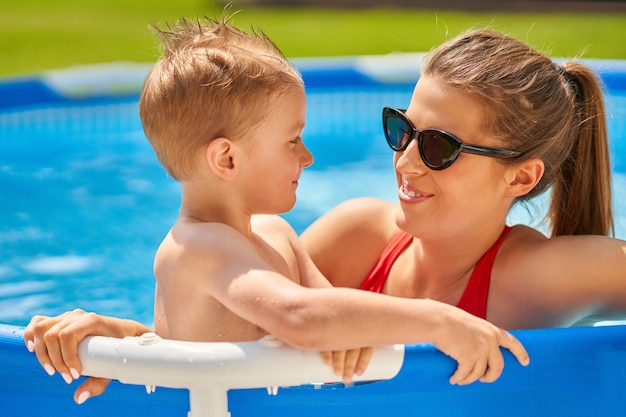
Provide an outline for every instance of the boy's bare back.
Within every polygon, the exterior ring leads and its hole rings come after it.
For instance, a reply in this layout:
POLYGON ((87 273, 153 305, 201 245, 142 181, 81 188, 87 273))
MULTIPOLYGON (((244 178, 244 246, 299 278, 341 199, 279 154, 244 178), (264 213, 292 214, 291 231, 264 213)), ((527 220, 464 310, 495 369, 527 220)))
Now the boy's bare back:
MULTIPOLYGON (((237 285, 237 277, 253 268, 261 266, 258 261, 264 262, 284 277, 298 284, 302 284, 299 268, 313 265, 306 258, 295 233, 285 221, 276 216, 261 215, 253 217, 250 241, 235 229, 220 223, 208 223, 186 218, 178 220, 161 244, 155 257, 154 271, 157 282, 155 296, 155 330, 162 336, 170 339, 208 341, 244 341, 257 340, 266 335, 266 331, 235 314, 215 298, 216 293, 223 294, 232 285, 237 285), (168 319, 176 325, 168 327, 168 319)), ((323 282, 318 275, 317 282, 323 282)))

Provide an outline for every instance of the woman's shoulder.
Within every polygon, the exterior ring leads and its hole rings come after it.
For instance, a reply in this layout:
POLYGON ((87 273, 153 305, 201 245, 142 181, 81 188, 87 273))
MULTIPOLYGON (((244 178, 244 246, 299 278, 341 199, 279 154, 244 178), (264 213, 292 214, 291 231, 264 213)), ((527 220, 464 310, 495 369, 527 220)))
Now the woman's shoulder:
POLYGON ((381 199, 372 197, 361 197, 344 201, 328 212, 326 216, 339 218, 343 222, 354 223, 371 222, 379 224, 381 220, 394 221, 395 213, 396 203, 381 199))
POLYGON ((517 245, 529 245, 531 246, 545 242, 549 239, 545 234, 537 229, 527 225, 521 224, 511 226, 511 230, 508 235, 507 238, 508 241, 513 242, 517 245))
POLYGON ((549 241, 548 237, 538 230, 532 227, 525 225, 514 225, 497 253, 501 263, 514 270, 519 270, 519 266, 532 264, 536 258, 544 249, 549 241))
POLYGON ((321 217, 304 231, 301 237, 304 247, 322 273, 335 285, 353 287, 358 286, 380 254, 388 242, 398 230, 395 221, 395 205, 387 201, 371 198, 358 198, 351 200, 345 201, 321 217))
POLYGON ((531 299, 536 303, 546 299, 548 295, 559 291, 568 282, 572 283, 574 279, 586 270, 588 262, 583 248, 587 247, 586 236, 572 236, 550 237, 534 228, 523 225, 514 226, 499 250, 492 274, 492 281, 505 286, 521 296, 525 294, 527 301, 531 299))
POLYGON ((374 238, 382 234, 386 240, 397 230, 395 224, 395 203, 371 197, 362 197, 345 201, 336 206, 313 223, 302 236, 313 234, 331 234, 337 237, 374 238))

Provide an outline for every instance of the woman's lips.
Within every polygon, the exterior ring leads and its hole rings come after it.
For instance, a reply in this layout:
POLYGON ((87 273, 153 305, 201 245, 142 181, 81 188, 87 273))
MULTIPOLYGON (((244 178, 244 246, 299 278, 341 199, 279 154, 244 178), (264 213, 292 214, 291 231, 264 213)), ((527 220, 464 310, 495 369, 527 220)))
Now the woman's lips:
POLYGON ((427 193, 415 188, 410 186, 407 181, 403 181, 399 189, 399 193, 400 199, 404 201, 415 202, 424 201, 434 195, 427 193))

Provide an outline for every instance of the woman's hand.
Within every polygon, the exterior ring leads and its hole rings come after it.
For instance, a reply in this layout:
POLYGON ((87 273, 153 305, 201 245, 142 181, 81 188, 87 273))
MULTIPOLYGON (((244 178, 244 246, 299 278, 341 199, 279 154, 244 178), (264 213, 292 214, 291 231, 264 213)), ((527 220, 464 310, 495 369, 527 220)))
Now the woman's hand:
POLYGON ((500 347, 508 349, 523 367, 530 363, 529 355, 521 343, 510 333, 484 320, 458 309, 454 308, 447 317, 446 325, 442 326, 441 330, 443 335, 434 345, 443 352, 454 359, 459 363, 457 369, 450 379, 450 384, 466 385, 478 380, 482 382, 493 382, 499 378, 504 368, 504 359, 500 347))
MULTIPOLYGON (((34 316, 26 328, 24 334, 24 340, 28 350, 35 353, 42 367, 51 376, 58 372, 68 385, 79 378, 83 369, 78 356, 78 344, 87 337, 95 335, 121 338, 128 336, 138 336, 152 330, 142 324, 135 321, 103 316, 77 309, 54 317, 34 316)), ((81 404, 91 397, 102 394, 111 380, 90 377, 77 388, 74 395, 75 402, 81 404)))

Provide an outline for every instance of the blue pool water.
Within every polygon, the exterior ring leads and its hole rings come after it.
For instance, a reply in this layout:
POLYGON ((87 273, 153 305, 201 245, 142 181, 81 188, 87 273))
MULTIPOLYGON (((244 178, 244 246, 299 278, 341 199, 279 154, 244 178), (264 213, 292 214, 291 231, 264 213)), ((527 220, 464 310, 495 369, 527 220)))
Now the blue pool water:
MULTIPOLYGON (((176 216, 179 204, 179 187, 160 167, 143 135, 137 113, 137 96, 133 93, 118 97, 102 94, 80 99, 59 99, 55 96, 36 102, 16 96, 17 108, 0 102, 0 142, 0 323, 23 325, 35 314, 55 314, 77 307, 106 314, 132 318, 152 324, 153 281, 152 260, 155 250, 176 216)), ((303 173, 295 209, 285 216, 299 232, 321 214, 339 202, 351 197, 371 195, 395 201, 396 193, 391 153, 381 133, 380 112, 384 105, 403 107, 409 102, 413 84, 410 79, 383 83, 352 75, 326 77, 327 67, 304 70, 308 93, 308 117, 304 140, 315 156, 315 163, 303 173)), ((617 237, 626 237, 626 87, 625 81, 623 88, 612 88, 607 98, 614 170, 614 187, 617 237)), ((540 218, 544 204, 539 201, 529 208, 513 210, 511 222, 533 223, 530 216, 540 218)))

